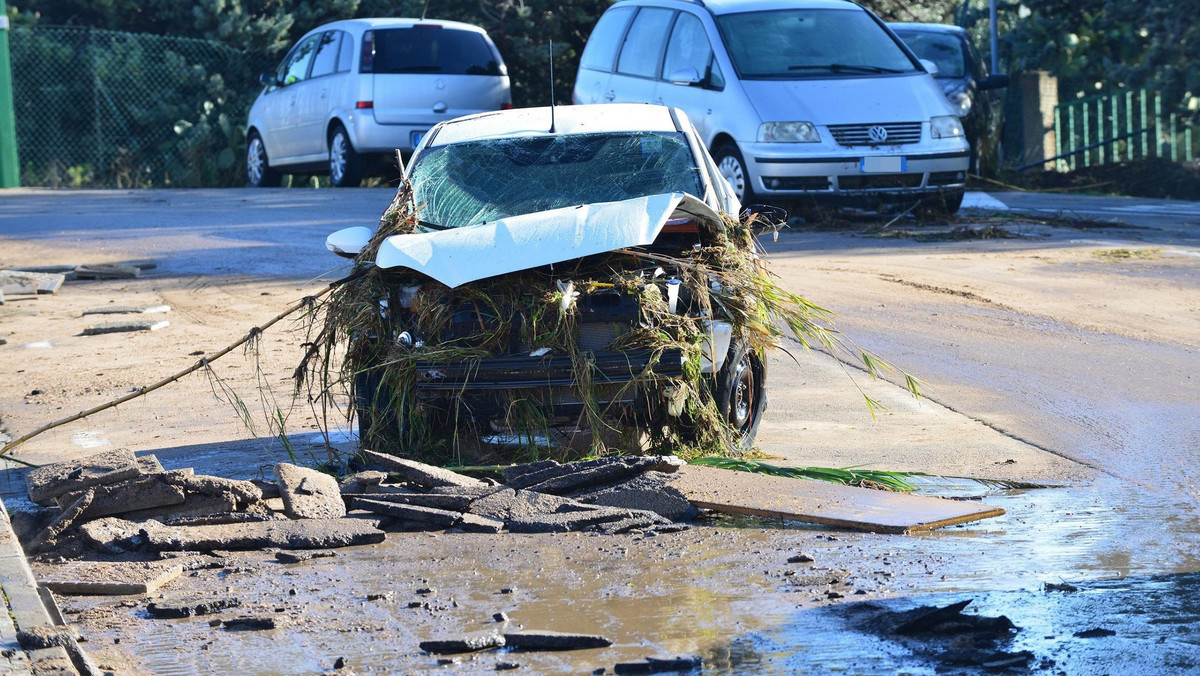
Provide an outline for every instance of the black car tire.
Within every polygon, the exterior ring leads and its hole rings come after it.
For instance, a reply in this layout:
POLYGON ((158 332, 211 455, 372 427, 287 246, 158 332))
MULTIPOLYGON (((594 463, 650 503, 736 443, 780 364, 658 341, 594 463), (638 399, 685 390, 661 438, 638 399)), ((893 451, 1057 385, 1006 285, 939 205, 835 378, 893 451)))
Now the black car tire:
POLYGON ((269 161, 263 141, 258 132, 251 132, 247 140, 247 147, 245 165, 248 186, 257 188, 264 187, 279 187, 281 179, 280 173, 270 167, 269 161))
POLYGON ((758 428, 767 405, 765 365, 759 353, 751 349, 739 338, 735 337, 731 342, 728 355, 716 378, 715 398, 719 412, 728 424, 734 436, 729 441, 733 452, 744 453, 753 448, 758 428))
POLYGON ((743 205, 750 204, 755 200, 755 196, 746 164, 737 146, 732 142, 720 145, 714 154, 714 160, 720 174, 728 180, 735 194, 743 205))
POLYGON ((364 163, 362 157, 354 148, 345 129, 340 125, 335 125, 329 137, 329 155, 330 183, 335 187, 356 187, 361 183, 364 173, 364 163))

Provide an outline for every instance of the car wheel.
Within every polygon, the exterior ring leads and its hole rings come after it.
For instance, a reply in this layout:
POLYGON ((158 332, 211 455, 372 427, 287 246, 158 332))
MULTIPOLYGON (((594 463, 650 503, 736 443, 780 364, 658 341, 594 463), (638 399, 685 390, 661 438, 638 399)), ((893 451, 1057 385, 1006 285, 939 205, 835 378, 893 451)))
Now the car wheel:
POLYGON ((746 452, 752 449, 760 422, 766 407, 766 373, 765 366, 758 353, 750 348, 738 337, 731 342, 728 356, 717 376, 716 401, 719 411, 731 429, 734 436, 730 441, 730 445, 735 452, 746 452))
POLYGON ((246 170, 247 182, 250 187, 278 187, 280 183, 280 173, 270 167, 264 143, 257 132, 252 132, 248 138, 245 165, 246 170))
POLYGON ((743 205, 748 204, 754 200, 754 195, 745 161, 736 145, 729 142, 717 148, 714 159, 721 174, 730 184, 735 194, 743 205))
POLYGON ((964 190, 933 195, 923 198, 915 213, 918 219, 923 220, 937 219, 956 214, 961 207, 964 197, 964 190))
POLYGON ((363 176, 363 163, 362 158, 354 149, 344 128, 336 125, 329 139, 329 152, 330 182, 335 187, 356 187, 361 183, 363 176))

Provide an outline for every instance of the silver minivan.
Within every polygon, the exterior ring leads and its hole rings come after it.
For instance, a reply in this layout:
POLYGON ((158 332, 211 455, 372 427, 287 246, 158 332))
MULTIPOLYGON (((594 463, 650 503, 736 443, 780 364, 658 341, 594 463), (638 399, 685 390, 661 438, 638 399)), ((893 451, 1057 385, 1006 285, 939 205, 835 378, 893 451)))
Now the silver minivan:
POLYGON ((458 22, 397 18, 373 18, 332 22, 310 31, 295 44, 276 70, 259 77, 264 87, 250 110, 247 126, 246 174, 250 186, 278 186, 281 173, 328 171, 333 186, 356 186, 373 164, 394 163, 396 150, 409 156, 425 132, 439 122, 469 114, 511 108, 510 84, 504 61, 484 29, 458 22))
POLYGON ((970 155, 958 117, 927 70, 937 67, 920 61, 873 13, 847 0, 618 0, 598 21, 583 52, 573 95, 575 103, 640 102, 682 107, 703 136, 724 175, 742 200, 807 200, 868 206, 926 198, 952 213, 961 205, 970 155))

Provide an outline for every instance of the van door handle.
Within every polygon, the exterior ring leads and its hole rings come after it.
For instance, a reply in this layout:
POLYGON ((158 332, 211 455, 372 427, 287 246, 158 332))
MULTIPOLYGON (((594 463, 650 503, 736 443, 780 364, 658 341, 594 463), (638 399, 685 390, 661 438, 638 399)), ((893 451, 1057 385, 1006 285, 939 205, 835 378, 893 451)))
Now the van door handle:
POLYGON ((615 90, 609 90, 604 97, 605 100, 610 102, 615 99, 615 90))

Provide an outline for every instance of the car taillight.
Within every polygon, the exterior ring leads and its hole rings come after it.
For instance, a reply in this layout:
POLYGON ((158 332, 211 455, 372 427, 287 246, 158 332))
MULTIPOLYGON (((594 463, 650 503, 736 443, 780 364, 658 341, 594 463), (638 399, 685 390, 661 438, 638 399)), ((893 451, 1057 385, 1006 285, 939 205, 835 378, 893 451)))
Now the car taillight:
POLYGON ((509 110, 513 109, 513 104, 510 102, 504 102, 506 103, 501 103, 500 108, 500 110, 509 110))
POLYGON ((373 101, 358 101, 355 107, 358 109, 373 109, 373 101))
POLYGON ((367 31, 363 33, 360 63, 360 73, 372 73, 375 52, 374 39, 374 31, 367 31))

